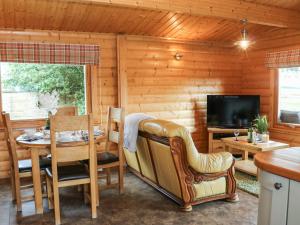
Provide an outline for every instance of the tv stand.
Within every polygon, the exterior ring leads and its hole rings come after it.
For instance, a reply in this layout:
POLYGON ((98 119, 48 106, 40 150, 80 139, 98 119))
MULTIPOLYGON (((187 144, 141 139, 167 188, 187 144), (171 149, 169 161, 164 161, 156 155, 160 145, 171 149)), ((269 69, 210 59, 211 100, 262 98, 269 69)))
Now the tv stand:
MULTIPOLYGON (((221 140, 221 138, 230 137, 234 137, 234 130, 236 130, 237 129, 233 129, 217 128, 209 127, 208 129, 207 127, 208 133, 208 153, 215 153, 225 151, 224 146, 221 140)), ((247 133, 247 129, 238 129, 240 132, 239 136, 246 135, 247 133)), ((240 153, 239 151, 235 153, 240 153)))

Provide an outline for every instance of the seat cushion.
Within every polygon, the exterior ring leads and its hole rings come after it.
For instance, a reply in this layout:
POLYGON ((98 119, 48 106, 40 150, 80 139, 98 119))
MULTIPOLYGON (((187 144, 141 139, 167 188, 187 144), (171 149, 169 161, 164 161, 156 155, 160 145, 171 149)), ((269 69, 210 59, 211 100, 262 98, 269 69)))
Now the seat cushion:
POLYGON ((107 164, 119 161, 119 160, 118 156, 112 153, 108 152, 105 152, 97 154, 97 164, 100 165, 107 164))
MULTIPOLYGON (((62 166, 58 167, 58 181, 63 181, 80 179, 89 178, 89 174, 85 166, 80 164, 76 165, 74 165, 62 166)), ((50 177, 52 178, 52 171, 51 167, 47 167, 49 168, 46 168, 46 174, 50 177)))
MULTIPOLYGON (((31 172, 32 170, 32 164, 30 159, 26 159, 28 160, 19 160, 18 163, 19 168, 19 172, 31 172)), ((43 169, 47 168, 47 167, 51 166, 51 159, 45 158, 41 158, 39 162, 40 162, 40 168, 43 169)))

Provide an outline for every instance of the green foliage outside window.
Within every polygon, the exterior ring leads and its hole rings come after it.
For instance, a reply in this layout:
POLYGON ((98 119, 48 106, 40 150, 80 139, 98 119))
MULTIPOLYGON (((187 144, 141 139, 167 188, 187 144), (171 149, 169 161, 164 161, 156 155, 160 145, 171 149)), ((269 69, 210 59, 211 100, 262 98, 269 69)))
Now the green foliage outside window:
POLYGON ((84 69, 83 66, 52 65, 48 64, 32 64, 10 63, 8 69, 9 67, 9 77, 3 81, 4 89, 14 90, 16 91, 20 90, 24 91, 41 93, 43 94, 56 92, 59 96, 59 105, 76 105, 80 114, 84 114, 85 112, 84 69))

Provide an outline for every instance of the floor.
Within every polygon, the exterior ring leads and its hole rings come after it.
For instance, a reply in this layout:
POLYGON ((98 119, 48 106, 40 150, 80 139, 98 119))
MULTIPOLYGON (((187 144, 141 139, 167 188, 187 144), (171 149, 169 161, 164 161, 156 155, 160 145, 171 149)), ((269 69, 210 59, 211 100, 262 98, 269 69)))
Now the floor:
MULTIPOLYGON (((240 199, 240 203, 230 203, 223 201, 218 201, 207 203, 193 207, 193 211, 185 213, 180 211, 177 205, 167 198, 130 173, 126 175, 125 182, 126 191, 123 195, 119 195, 117 190, 108 190, 101 192, 100 206, 98 209, 98 218, 93 220, 90 217, 90 210, 89 206, 83 204, 82 195, 74 188, 66 188, 62 190, 61 197, 61 215, 63 224, 81 225, 94 224, 109 225, 116 224, 129 225, 152 224, 159 225, 163 224, 170 225, 196 224, 215 225, 249 225, 256 224, 258 200, 256 197, 241 191, 238 191, 240 199)), ((34 206, 33 202, 24 203, 22 213, 16 213, 15 208, 10 200, 10 188, 8 184, 2 182, 0 185, 0 225, 9 225, 22 224, 31 225, 54 224, 53 212, 48 210, 46 200, 44 204, 45 211, 43 215, 34 215, 34 206)))

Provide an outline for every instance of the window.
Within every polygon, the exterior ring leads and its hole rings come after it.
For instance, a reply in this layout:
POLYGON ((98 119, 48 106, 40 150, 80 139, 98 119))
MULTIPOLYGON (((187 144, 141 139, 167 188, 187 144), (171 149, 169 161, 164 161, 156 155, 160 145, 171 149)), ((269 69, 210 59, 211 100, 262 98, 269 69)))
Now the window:
POLYGON ((85 70, 84 66, 76 65, 41 64, 9 63, 0 63, 1 79, 2 110, 10 113, 12 119, 16 120, 25 119, 36 119, 47 118, 50 107, 44 106, 50 103, 52 106, 75 105, 78 107, 79 114, 85 114, 85 70), (49 103, 45 102, 46 99, 49 103))
POLYGON ((279 69, 278 78, 278 122, 288 124, 300 124, 300 67, 294 67, 290 68, 285 68, 279 69))

